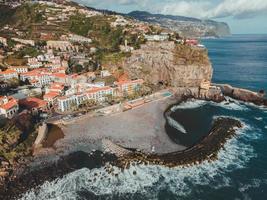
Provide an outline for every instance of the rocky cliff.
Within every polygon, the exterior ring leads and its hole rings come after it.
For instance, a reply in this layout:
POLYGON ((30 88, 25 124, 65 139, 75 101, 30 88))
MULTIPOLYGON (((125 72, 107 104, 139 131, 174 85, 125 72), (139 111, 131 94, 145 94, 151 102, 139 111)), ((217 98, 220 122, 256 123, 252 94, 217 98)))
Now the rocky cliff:
POLYGON ((204 49, 195 48, 184 45, 178 45, 173 42, 148 42, 144 45, 142 45, 140 49, 133 51, 131 56, 127 58, 123 65, 123 68, 132 79, 137 78, 143 78, 146 83, 156 85, 160 84, 162 85, 174 87, 200 87, 201 83, 205 81, 210 81, 212 76, 212 67, 208 57, 207 51, 204 49))

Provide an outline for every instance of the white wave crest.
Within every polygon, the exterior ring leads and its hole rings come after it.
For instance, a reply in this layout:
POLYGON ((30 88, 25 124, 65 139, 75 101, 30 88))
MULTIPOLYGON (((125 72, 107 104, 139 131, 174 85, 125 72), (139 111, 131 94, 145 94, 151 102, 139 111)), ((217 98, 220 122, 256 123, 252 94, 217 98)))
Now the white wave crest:
POLYGON ((221 107, 225 109, 231 110, 235 110, 240 111, 249 110, 249 109, 245 104, 241 102, 228 97, 227 96, 226 100, 219 103, 213 102, 212 101, 198 100, 193 99, 183 102, 178 105, 173 106, 171 109, 172 112, 174 112, 179 109, 194 109, 205 105, 208 104, 221 107))
POLYGON ((206 162, 199 165, 184 168, 180 167, 172 168, 172 169, 161 166, 146 166, 144 165, 132 166, 128 169, 122 172, 117 168, 113 166, 115 176, 108 173, 103 168, 90 170, 88 169, 81 169, 71 173, 57 180, 43 184, 40 189, 26 193, 21 200, 32 200, 63 199, 78 199, 77 191, 90 191, 97 195, 119 195, 140 193, 148 199, 157 199, 157 192, 162 188, 167 188, 178 197, 190 194, 196 185, 203 185, 215 188, 218 188, 231 185, 232 181, 230 177, 227 177, 227 173, 237 169, 244 168, 251 158, 256 156, 253 147, 245 142, 248 140, 252 140, 258 137, 253 137, 255 129, 252 127, 247 125, 238 131, 238 137, 230 140, 225 144, 225 148, 218 153, 218 160, 210 163, 206 162))
POLYGON ((171 110, 173 112, 174 112, 179 109, 192 109, 200 107, 208 103, 206 102, 208 101, 200 100, 191 99, 191 100, 186 101, 172 107, 171 110))
POLYGON ((264 119, 261 117, 255 117, 256 120, 261 121, 264 119))
POLYGON ((183 126, 175 120, 169 116, 167 116, 168 124, 177 130, 185 134, 187 133, 186 129, 183 127, 185 126, 183 126))

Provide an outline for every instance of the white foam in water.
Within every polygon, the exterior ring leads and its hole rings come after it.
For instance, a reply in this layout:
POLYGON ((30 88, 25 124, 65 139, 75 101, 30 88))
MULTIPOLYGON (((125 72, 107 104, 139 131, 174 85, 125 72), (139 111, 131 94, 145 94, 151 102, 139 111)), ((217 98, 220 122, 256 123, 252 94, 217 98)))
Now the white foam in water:
POLYGON ((185 126, 183 126, 178 122, 172 118, 168 116, 167 115, 168 124, 177 130, 185 134, 187 133, 186 129, 183 127, 185 126))
POLYGON ((197 108, 203 106, 207 104, 209 104, 217 106, 230 110, 249 110, 249 108, 244 104, 236 100, 232 99, 228 97, 227 96, 226 101, 224 101, 219 103, 213 102, 209 102, 202 100, 194 100, 196 99, 189 100, 185 102, 183 102, 178 105, 172 107, 171 110, 173 112, 174 112, 179 109, 192 109, 197 108))
POLYGON ((256 155, 251 145, 247 144, 251 140, 259 138, 260 135, 255 133, 255 129, 252 127, 247 125, 237 131, 238 137, 230 140, 225 144, 225 148, 219 152, 218 157, 219 159, 211 163, 205 161, 203 164, 185 168, 178 167, 171 169, 161 166, 147 166, 141 165, 137 166, 133 166, 121 173, 118 168, 114 167, 115 171, 118 175, 117 177, 113 175, 108 174, 103 168, 99 169, 84 169, 78 170, 65 176, 61 179, 43 184, 40 189, 26 193, 21 200, 36 200, 59 199, 77 199, 78 197, 77 191, 90 191, 97 195, 107 195, 118 194, 122 196, 127 193, 133 194, 137 192, 141 194, 147 199, 157 199, 157 191, 166 187, 174 194, 178 197, 191 194, 192 191, 195 185, 203 185, 215 188, 218 188, 231 185, 231 179, 225 175, 228 172, 245 167, 249 160, 256 155), (136 171, 137 175, 133 175, 134 171, 136 171))
POLYGON ((241 104, 242 103, 229 97, 226 97, 226 101, 225 101, 218 103, 214 102, 210 102, 210 104, 211 104, 222 107, 223 108, 230 110, 248 110, 248 107, 245 106, 247 105, 241 104))
POLYGON ((185 102, 183 102, 178 105, 172 107, 171 110, 173 112, 174 112, 179 109, 192 109, 200 107, 208 103, 207 102, 207 101, 202 100, 198 100, 192 99, 193 100, 189 100, 185 102))
POLYGON ((261 117, 255 117, 256 120, 261 121, 264 119, 261 117))

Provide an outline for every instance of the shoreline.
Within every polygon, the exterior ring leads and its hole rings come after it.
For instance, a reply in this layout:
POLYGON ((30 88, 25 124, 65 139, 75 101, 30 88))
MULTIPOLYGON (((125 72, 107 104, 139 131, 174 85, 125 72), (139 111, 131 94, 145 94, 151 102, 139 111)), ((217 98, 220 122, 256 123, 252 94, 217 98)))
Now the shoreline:
POLYGON ((182 151, 175 152, 164 154, 147 154, 131 150, 130 153, 119 157, 113 154, 96 151, 92 153, 88 153, 81 151, 74 152, 66 156, 61 157, 56 163, 48 163, 40 169, 29 169, 20 176, 16 177, 6 185, 5 191, 0 193, 0 199, 16 199, 26 192, 37 188, 47 181, 52 181, 74 171, 82 168, 86 168, 90 169, 104 167, 106 171, 112 174, 113 172, 113 166, 118 167, 122 170, 129 168, 132 165, 140 164, 151 165, 159 165, 171 168, 180 166, 183 167, 189 167, 193 165, 198 165, 205 161, 211 162, 217 158, 218 153, 220 150, 228 140, 235 136, 236 132, 236 128, 241 128, 242 124, 238 120, 227 118, 218 118, 213 124, 212 128, 207 136, 203 138, 200 142, 182 151))
MULTIPOLYGON (((132 164, 140 164, 140 163, 165 166, 170 168, 178 166, 187 167, 200 164, 204 161, 211 161, 217 158, 218 153, 223 147, 227 140, 235 136, 236 132, 235 127, 241 128, 242 124, 237 120, 229 118, 217 118, 213 123, 212 128, 206 136, 200 141, 188 148, 185 147, 174 150, 171 147, 167 152, 161 151, 154 153, 149 152, 150 148, 143 152, 134 147, 129 147, 122 145, 123 143, 107 140, 110 145, 116 148, 113 152, 114 148, 108 149, 103 148, 103 142, 99 141, 96 146, 91 146, 91 152, 83 151, 83 148, 79 149, 72 149, 68 152, 63 153, 61 149, 68 148, 68 146, 60 146, 58 141, 54 140, 50 141, 53 145, 52 150, 46 154, 41 154, 39 158, 30 157, 27 162, 22 165, 18 170, 14 169, 12 175, 6 183, 3 188, 0 188, 0 199, 15 199, 24 193, 43 184, 46 181, 51 181, 61 177, 71 172, 84 167, 89 168, 94 168, 104 166, 107 171, 112 173, 112 169, 111 164, 122 169, 128 168, 132 164), (117 150, 124 153, 115 155, 117 150), (77 164, 77 160, 82 163, 77 164), (49 157, 54 159, 50 160, 49 161, 49 157), (101 147, 98 149, 94 147, 101 147)), ((161 107, 160 112, 165 122, 167 113, 170 111, 170 108, 190 98, 189 97, 177 96, 161 107)), ((140 110, 145 111, 144 106, 153 105, 152 101, 140 107, 133 109, 133 112, 140 112, 140 110)), ((60 141, 64 140, 68 136, 64 134, 64 138, 61 138, 60 141)), ((254 94, 258 97, 257 93, 250 91, 248 91, 254 94)), ((214 100, 209 98, 205 101, 212 101, 214 100)), ((267 102, 263 97, 261 102, 267 102)), ((121 112, 111 116, 121 115, 121 112)), ((219 102, 215 96, 215 102, 219 102)), ((145 142, 151 139, 149 136, 145 142)), ((225 91, 224 96, 220 99, 225 99, 225 91)), ((151 113, 155 114, 153 108, 151 113)), ((126 113, 132 113, 129 111, 125 112, 126 113)), ((245 100, 241 98, 237 100, 245 100)), ((70 132, 71 134, 77 132, 70 132)), ((84 143, 89 142, 85 140, 84 143)), ((169 97, 165 99, 171 99, 169 97)), ((166 133, 164 135, 168 137, 166 133)), ((247 102, 251 101, 243 101, 247 102)))
MULTIPOLYGON (((112 174, 112 165, 121 168, 121 170, 128 168, 131 163, 135 163, 140 164, 140 163, 156 165, 160 165, 168 167, 172 167, 181 166, 186 167, 199 164, 204 161, 207 160, 211 161, 215 159, 219 151, 228 139, 234 137, 235 133, 235 127, 241 128, 241 123, 234 119, 222 118, 214 121, 212 128, 205 138, 191 147, 180 150, 167 153, 156 153, 154 154, 141 152, 128 148, 126 154, 120 155, 112 154, 111 152, 97 151, 97 150, 92 153, 81 151, 75 151, 65 156, 60 156, 56 162, 48 162, 40 168, 30 167, 19 176, 15 177, 7 184, 5 189, 0 194, 1 199, 14 199, 26 192, 41 185, 46 181, 52 181, 78 169, 85 167, 90 169, 105 166, 105 169, 112 174), (107 162, 110 165, 106 166, 107 162)), ((114 146, 123 149, 120 145, 114 144, 114 146)), ((166 114, 167 110, 165 110, 164 115, 166 114)))

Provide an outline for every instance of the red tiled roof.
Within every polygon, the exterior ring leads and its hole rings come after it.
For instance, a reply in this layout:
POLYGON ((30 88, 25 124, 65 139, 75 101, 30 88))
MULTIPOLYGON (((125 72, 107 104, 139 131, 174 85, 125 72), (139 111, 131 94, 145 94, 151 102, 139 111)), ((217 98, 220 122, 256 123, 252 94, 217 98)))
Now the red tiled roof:
POLYGON ((0 72, 0 74, 5 75, 5 74, 9 74, 18 73, 14 70, 8 69, 7 70, 0 72))
POLYGON ((63 90, 64 89, 64 85, 59 83, 54 83, 50 85, 50 89, 53 90, 63 90))
POLYGON ((26 107, 28 109, 38 108, 42 108, 46 107, 48 102, 44 100, 39 99, 34 97, 29 97, 25 99, 19 100, 19 104, 26 107))
POLYGON ((42 97, 45 99, 52 99, 57 97, 58 95, 59 97, 59 93, 57 92, 50 92, 46 94, 42 97))
POLYGON ((68 76, 66 74, 62 73, 56 73, 52 74, 54 77, 59 78, 67 78, 68 76))
MULTIPOLYGON (((11 97, 7 97, 8 98, 8 102, 4 104, 0 105, 1 108, 5 110, 8 110, 18 105, 17 100, 15 98, 11 97)), ((0 96, 0 100, 1 100, 6 97, 1 97, 0 96)))
POLYGON ((111 87, 107 86, 106 87, 102 87, 98 88, 99 87, 94 87, 88 90, 87 93, 95 93, 101 91, 106 91, 112 89, 111 87))

